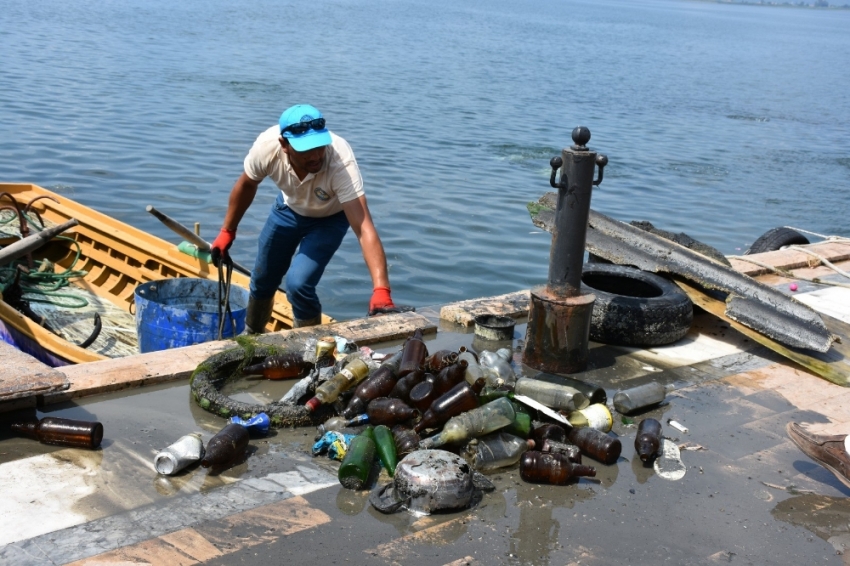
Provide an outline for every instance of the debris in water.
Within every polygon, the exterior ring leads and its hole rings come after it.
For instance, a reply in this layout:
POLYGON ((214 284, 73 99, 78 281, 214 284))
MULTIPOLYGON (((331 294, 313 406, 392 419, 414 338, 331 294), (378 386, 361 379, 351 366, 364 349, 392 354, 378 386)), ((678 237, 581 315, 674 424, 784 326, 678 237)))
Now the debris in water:
POLYGON ((668 419, 667 424, 683 433, 688 433, 689 429, 683 425, 672 419, 668 419))
POLYGON ((200 460, 204 457, 205 452, 202 440, 199 433, 193 433, 182 437, 178 440, 157 454, 154 459, 154 467, 159 474, 166 475, 173 475, 200 460))
POLYGON ((686 466, 682 463, 680 452, 676 444, 667 439, 662 439, 660 455, 654 462, 654 468, 657 474, 661 477, 668 480, 675 481, 682 479, 686 472, 686 466))

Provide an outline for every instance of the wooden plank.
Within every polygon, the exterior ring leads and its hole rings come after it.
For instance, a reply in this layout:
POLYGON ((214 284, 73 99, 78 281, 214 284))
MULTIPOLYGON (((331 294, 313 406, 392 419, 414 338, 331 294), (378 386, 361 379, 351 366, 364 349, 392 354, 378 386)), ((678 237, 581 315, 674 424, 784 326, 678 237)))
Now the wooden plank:
POLYGON ((731 327, 758 343, 797 363, 813 373, 833 383, 843 386, 850 386, 850 325, 826 315, 821 315, 829 331, 839 338, 826 353, 787 347, 731 319, 725 314, 726 304, 722 301, 709 296, 688 282, 680 280, 674 281, 685 291, 694 303, 709 312, 729 323, 731 327))
MULTIPOLYGON (((816 266, 820 263, 818 259, 811 255, 803 252, 791 249, 786 249, 745 256, 761 263, 773 266, 777 269, 789 270, 816 266)), ((829 261, 833 263, 850 260, 850 244, 842 242, 824 242, 806 246, 807 249, 824 257, 829 261)), ((752 277, 772 273, 769 269, 758 266, 745 260, 731 257, 730 262, 733 268, 752 277)))
POLYGON ((70 384, 64 374, 44 364, 0 340, 0 358, 4 362, 0 366, 0 402, 14 400, 66 389, 70 384))
POLYGON ((470 326, 474 324, 474 317, 481 315, 492 315, 507 316, 513 318, 522 318, 528 316, 530 300, 530 290, 524 290, 497 296, 478 298, 454 303, 443 306, 440 311, 440 319, 465 326, 470 326))
MULTIPOLYGON (((70 383, 69 389, 60 393, 45 395, 45 403, 50 404, 80 397, 188 378, 199 364, 214 354, 236 346, 232 340, 209 342, 192 346, 114 359, 110 359, 60 368, 70 383)), ((342 336, 362 346, 407 338, 419 327, 425 335, 436 333, 437 328, 429 319, 414 312, 410 312, 348 321, 313 327, 288 330, 277 333, 265 334, 257 338, 260 343, 279 344, 293 339, 331 335, 342 336)))

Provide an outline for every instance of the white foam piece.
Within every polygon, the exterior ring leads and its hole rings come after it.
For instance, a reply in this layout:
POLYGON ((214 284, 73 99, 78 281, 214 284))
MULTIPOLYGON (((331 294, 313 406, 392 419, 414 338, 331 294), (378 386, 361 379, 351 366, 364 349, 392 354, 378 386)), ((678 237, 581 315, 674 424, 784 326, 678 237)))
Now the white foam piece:
POLYGON ((634 357, 656 365, 671 367, 689 365, 734 354, 744 352, 745 338, 741 333, 730 330, 723 330, 725 334, 722 339, 706 334, 704 328, 703 332, 696 332, 692 331, 684 338, 675 343, 668 345, 643 348, 628 348, 634 357))
POLYGON ((309 493, 338 484, 337 479, 327 474, 326 478, 319 479, 315 477, 306 477, 299 472, 295 471, 280 473, 274 473, 267 475, 264 479, 269 480, 281 485, 290 493, 297 496, 309 493))
POLYGON ((829 287, 806 293, 801 293, 793 295, 797 300, 809 306, 817 311, 848 323, 850 323, 850 288, 840 287, 829 287))

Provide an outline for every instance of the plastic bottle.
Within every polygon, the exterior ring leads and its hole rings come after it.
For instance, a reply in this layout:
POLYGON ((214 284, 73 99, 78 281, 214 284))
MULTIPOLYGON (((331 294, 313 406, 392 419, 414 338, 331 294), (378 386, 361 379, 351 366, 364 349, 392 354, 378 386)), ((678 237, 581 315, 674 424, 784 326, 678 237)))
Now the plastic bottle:
POLYGON ((206 451, 200 465, 206 468, 222 469, 226 467, 240 458, 244 455, 249 443, 249 434, 246 428, 238 424, 230 423, 218 432, 207 444, 206 451))
POLYGON ((618 392, 614 395, 613 402, 615 409, 622 414, 629 414, 644 409, 662 402, 665 398, 666 394, 666 389, 661 383, 651 382, 633 388, 618 392))
POLYGON ((320 405, 330 403, 336 400, 342 392, 351 388, 367 377, 369 370, 368 365, 361 359, 355 358, 346 365, 339 373, 316 388, 315 395, 312 399, 308 400, 305 405, 308 411, 315 411, 320 405))
POLYGON ((197 462, 204 457, 205 452, 200 433, 193 433, 182 437, 172 444, 158 453, 154 459, 154 467, 159 474, 166 475, 173 475, 192 464, 197 462))
POLYGON ((432 373, 438 373, 443 369, 457 362, 459 353, 444 349, 436 352, 426 358, 423 363, 426 370, 432 373))
POLYGON ((399 369, 398 374, 400 378, 418 369, 423 363, 428 354, 427 348, 422 337, 422 329, 416 329, 411 337, 406 340, 402 350, 402 358, 399 369))
POLYGON ((393 399, 384 397, 372 400, 367 407, 367 414, 369 418, 369 422, 374 425, 386 425, 391 426, 409 421, 417 416, 419 412, 409 406, 399 399, 393 399))
POLYGON ((425 380, 426 374, 424 369, 420 368, 402 377, 400 377, 393 388, 388 397, 400 399, 405 402, 409 402, 409 396, 411 391, 416 385, 425 380))
POLYGON ((369 401, 381 397, 385 397, 392 391, 398 380, 398 371, 403 351, 399 351, 382 363, 379 368, 357 386, 354 395, 341 415, 349 419, 364 413, 369 401))
POLYGON ((474 409, 479 406, 478 394, 484 388, 485 380, 480 377, 471 387, 466 381, 458 384, 434 401, 414 428, 415 433, 420 433, 429 428, 437 428, 453 417, 474 409))
POLYGON ((508 398, 501 398, 448 420, 439 434, 425 439, 420 442, 420 448, 425 449, 435 448, 451 442, 459 442, 470 438, 479 437, 509 425, 514 421, 516 412, 512 403, 508 398))
POLYGON ((563 427, 556 424, 547 423, 533 429, 532 436, 538 446, 542 446, 545 440, 549 439, 564 443, 567 437, 567 432, 563 427))
POLYGON ((390 429, 384 425, 375 426, 374 433, 377 454, 382 464, 390 477, 393 477, 398 462, 397 451, 394 436, 390 429))
POLYGON ((338 471, 338 479, 343 486, 349 489, 361 489, 367 485, 376 454, 376 447, 373 427, 368 426, 363 432, 352 440, 338 471))
POLYGON ((514 371, 510 363, 512 356, 512 350, 505 348, 501 348, 494 353, 486 350, 479 353, 479 365, 494 370, 503 384, 511 385, 515 383, 517 379, 514 371))
POLYGON ((587 407, 589 402, 585 395, 572 387, 524 377, 517 380, 513 391, 519 395, 523 395, 535 400, 548 407, 557 410, 575 411, 587 407))
POLYGON ((297 353, 288 353, 279 355, 269 356, 261 363, 245 367, 243 370, 243 375, 261 375, 266 378, 274 380, 296 378, 306 371, 314 369, 314 364, 304 360, 303 354, 297 353))
POLYGON ((582 462, 580 448, 574 445, 550 439, 545 439, 540 446, 540 452, 548 452, 561 454, 566 456, 573 463, 581 464, 582 462))
POLYGON ((473 468, 479 471, 487 471, 513 465, 517 462, 525 451, 534 448, 534 441, 525 439, 505 432, 496 432, 480 438, 472 439, 461 451, 461 456, 465 458, 473 468))
POLYGON ((358 415, 351 419, 346 419, 345 417, 339 416, 332 417, 322 424, 317 427, 317 431, 320 436, 327 432, 332 431, 339 432, 346 428, 363 425, 369 423, 369 417, 365 414, 358 415))
POLYGON ((408 427, 401 425, 397 425, 392 428, 393 436, 396 444, 397 456, 401 458, 414 451, 419 449, 420 438, 418 434, 408 427))
POLYGON ((526 451, 520 459, 520 475, 525 482, 564 485, 576 480, 580 477, 595 477, 596 473, 595 468, 570 462, 565 455, 554 453, 545 453, 537 451, 526 451))
POLYGON ((101 443, 103 436, 103 425, 99 422, 92 422, 53 417, 45 417, 37 421, 31 420, 20 422, 14 422, 10 425, 12 430, 20 435, 35 439, 42 443, 46 444, 89 449, 96 449, 101 443))
POLYGON ((651 418, 646 418, 639 423, 637 433, 635 440, 635 449, 642 462, 649 462, 657 455, 661 442, 662 425, 658 420, 651 418))
POLYGON ((615 463, 620 456, 622 448, 620 440, 596 429, 592 428, 571 428, 568 432, 568 440, 573 444, 579 447, 583 453, 600 462, 607 465, 615 463))
POLYGON ((599 404, 595 404, 569 414, 568 420, 574 428, 580 428, 587 427, 596 429, 606 433, 612 429, 613 425, 613 417, 606 405, 599 404))

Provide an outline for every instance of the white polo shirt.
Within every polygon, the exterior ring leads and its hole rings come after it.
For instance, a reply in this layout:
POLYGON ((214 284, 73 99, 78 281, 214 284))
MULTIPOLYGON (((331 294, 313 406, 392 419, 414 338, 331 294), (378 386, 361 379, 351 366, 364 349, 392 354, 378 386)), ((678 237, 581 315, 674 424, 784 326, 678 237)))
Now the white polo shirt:
POLYGON ((298 214, 310 217, 326 217, 342 211, 342 203, 356 199, 365 194, 363 188, 362 178, 351 147, 345 140, 331 132, 332 144, 326 147, 325 161, 320 171, 314 174, 309 172, 303 181, 298 178, 279 142, 280 130, 279 126, 275 125, 259 135, 244 161, 244 172, 253 180, 259 182, 269 176, 282 192, 285 203, 298 214))

